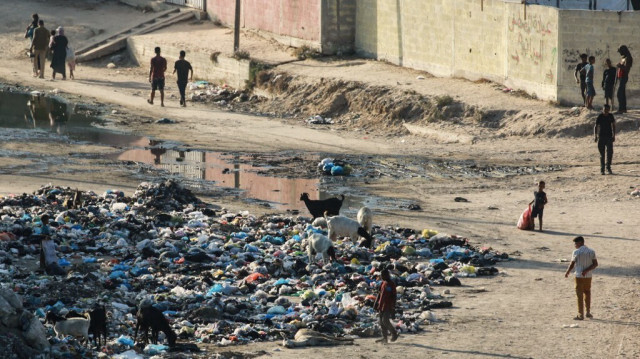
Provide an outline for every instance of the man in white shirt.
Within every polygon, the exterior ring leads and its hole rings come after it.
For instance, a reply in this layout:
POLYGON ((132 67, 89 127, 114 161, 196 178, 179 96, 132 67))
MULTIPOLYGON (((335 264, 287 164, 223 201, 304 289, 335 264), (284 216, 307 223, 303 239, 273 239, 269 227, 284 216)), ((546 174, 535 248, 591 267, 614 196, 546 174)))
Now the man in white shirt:
POLYGON ((573 268, 575 267, 575 286, 578 303, 578 315, 573 319, 578 320, 584 320, 584 308, 586 305, 586 315, 588 319, 593 317, 590 311, 591 297, 591 284, 592 276, 591 271, 595 269, 598 265, 596 257, 595 251, 589 248, 584 245, 584 239, 581 235, 573 239, 576 250, 573 251, 572 260, 565 274, 565 278, 568 277, 573 268))

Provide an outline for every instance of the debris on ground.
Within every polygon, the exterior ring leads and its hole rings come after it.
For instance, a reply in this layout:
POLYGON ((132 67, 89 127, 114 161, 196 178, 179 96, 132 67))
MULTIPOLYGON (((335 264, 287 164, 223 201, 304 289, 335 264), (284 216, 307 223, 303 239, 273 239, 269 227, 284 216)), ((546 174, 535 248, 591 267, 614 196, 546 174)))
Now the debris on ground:
MULTIPOLYGON (((42 320, 49 311, 61 316, 74 311, 82 314, 97 305, 105 305, 109 314, 107 343, 100 349, 70 337, 58 339, 48 323, 46 333, 52 346, 53 357, 89 357, 101 352, 124 358, 171 357, 177 351, 200 355, 198 345, 206 343, 223 346, 262 341, 298 340, 295 336, 299 329, 308 329, 329 337, 349 339, 378 336, 380 331, 373 305, 380 282, 377 274, 384 268, 390 269, 398 286, 397 316, 394 324, 401 333, 415 333, 437 317, 430 311, 453 306, 450 296, 438 290, 439 286, 459 286, 463 278, 498 274, 495 263, 510 259, 506 253, 497 253, 489 248, 475 248, 464 238, 427 229, 419 231, 407 228, 374 226, 375 245, 371 249, 359 247, 348 239, 335 242, 338 263, 310 263, 305 248, 307 234, 323 230, 310 225, 311 217, 274 215, 256 216, 246 212, 217 211, 214 206, 203 202, 173 180, 160 183, 142 183, 130 197, 120 190, 109 190, 99 195, 90 191, 80 193, 81 203, 65 207, 78 194, 76 190, 48 185, 32 193, 6 197, 0 200, 0 275, 3 291, 21 296, 25 315, 42 320), (178 337, 177 345, 170 348, 162 332, 158 343, 140 347, 135 344, 136 311, 144 303, 154 306, 166 316, 178 337), (68 272, 63 276, 52 276, 37 268, 43 229, 41 217, 49 216, 50 235, 55 243, 60 265, 68 272)), ((0 330, 0 343, 16 340, 13 335, 0 330)), ((1 312, 0 323, 15 314, 1 312)), ((27 328, 41 325, 38 320, 27 328)))

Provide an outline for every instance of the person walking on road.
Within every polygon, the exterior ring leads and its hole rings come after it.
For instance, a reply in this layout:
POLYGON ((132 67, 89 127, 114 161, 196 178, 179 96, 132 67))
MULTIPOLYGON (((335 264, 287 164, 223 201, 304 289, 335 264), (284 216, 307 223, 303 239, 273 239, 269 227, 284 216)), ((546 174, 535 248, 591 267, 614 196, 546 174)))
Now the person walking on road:
POLYGON ((66 81, 66 58, 68 43, 68 39, 64 34, 64 30, 62 26, 57 28, 57 35, 53 39, 51 47, 52 54, 52 58, 50 67, 52 68, 52 79, 55 79, 56 73, 60 73, 62 75, 62 79, 66 81))
POLYGON ((147 100, 148 103, 153 105, 156 90, 159 90, 161 99, 161 106, 164 107, 164 98, 165 76, 165 72, 167 68, 167 63, 166 59, 161 56, 161 51, 160 47, 155 47, 154 51, 156 56, 152 58, 150 64, 149 81, 152 85, 152 91, 151 89, 150 99, 147 100))
POLYGON ((44 73, 46 57, 50 37, 50 33, 44 26, 44 21, 39 19, 38 24, 38 28, 34 29, 33 38, 31 43, 30 52, 34 54, 33 67, 34 77, 39 76, 39 78, 44 78, 44 73))
POLYGON ((619 47, 618 51, 622 57, 619 63, 616 65, 617 69, 618 91, 617 90, 618 105, 618 109, 617 114, 627 113, 626 89, 626 85, 628 81, 629 77, 629 73, 631 68, 633 64, 633 59, 627 46, 623 45, 619 47))
POLYGON ((572 260, 565 274, 566 279, 575 267, 575 287, 578 304, 578 315, 573 319, 578 320, 584 320, 584 308, 586 307, 586 318, 593 318, 591 311, 591 290, 592 272, 598 265, 595 251, 589 248, 584 245, 585 240, 581 235, 573 239, 575 249, 572 254, 572 260))
POLYGON ((180 104, 182 107, 186 107, 186 94, 185 94, 187 82, 193 79, 193 70, 191 64, 187 61, 185 59, 186 54, 185 51, 180 51, 179 58, 174 65, 173 75, 177 72, 177 85, 179 90, 180 96, 180 104))
POLYGON ((613 152, 613 142, 615 142, 615 117, 610 113, 610 109, 609 105, 603 105, 603 112, 597 117, 594 129, 594 133, 595 141, 598 145, 598 149, 600 153, 601 174, 605 175, 605 150, 606 152, 606 168, 609 174, 613 174, 611 168, 613 152))

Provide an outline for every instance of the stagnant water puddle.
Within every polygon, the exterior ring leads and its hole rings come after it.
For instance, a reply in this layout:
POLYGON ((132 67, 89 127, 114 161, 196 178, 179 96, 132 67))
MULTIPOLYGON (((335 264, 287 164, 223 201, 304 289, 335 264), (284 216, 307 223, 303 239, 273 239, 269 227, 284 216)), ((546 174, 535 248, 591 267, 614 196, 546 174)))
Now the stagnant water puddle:
MULTIPOLYGON (((302 211, 306 207, 299 199, 301 193, 306 192, 313 198, 328 198, 333 196, 322 185, 322 179, 306 176, 299 178, 285 177, 274 165, 258 160, 248 154, 231 154, 220 152, 187 150, 176 145, 154 140, 148 137, 122 133, 104 128, 106 121, 96 117, 96 110, 89 107, 73 104, 35 92, 30 94, 5 92, 0 92, 0 125, 3 129, 0 138, 6 141, 64 141, 72 145, 91 144, 103 145, 126 149, 121 152, 84 156, 89 158, 96 157, 126 163, 133 162, 147 165, 157 170, 156 177, 174 177, 183 178, 183 183, 205 194, 210 190, 221 187, 238 191, 225 191, 232 195, 261 203, 268 207, 302 211)), ((44 162, 47 157, 52 164, 60 164, 46 154, 29 152, 27 145, 23 151, 0 149, 0 158, 25 158, 35 162, 34 168, 22 168, 21 174, 30 174, 49 170, 44 162)), ((365 195, 351 195, 347 196, 343 207, 349 212, 355 212, 363 205, 390 207, 391 201, 378 198, 365 199, 365 195)), ((140 179, 151 180, 154 174, 147 171, 140 179)), ((338 188, 332 185, 332 193, 338 192, 338 188)), ((82 157, 81 153, 71 157, 82 157)), ((58 171, 70 172, 63 169, 58 171)))
POLYGON ((80 158, 111 163, 124 168, 130 177, 143 181, 170 177, 180 179, 182 183, 204 194, 236 197, 281 210, 296 210, 306 213, 305 206, 299 199, 301 193, 308 192, 312 199, 333 197, 338 193, 346 193, 346 199, 343 208, 347 214, 354 214, 363 204, 380 210, 406 208, 412 203, 406 200, 371 196, 359 187, 360 183, 382 178, 395 179, 423 178, 427 180, 441 178, 493 178, 540 173, 561 170, 559 166, 496 166, 469 160, 460 161, 401 156, 342 156, 354 169, 353 175, 348 177, 323 176, 315 167, 323 155, 311 153, 288 152, 276 153, 230 153, 194 150, 180 144, 158 141, 148 137, 119 132, 108 128, 109 122, 98 117, 100 110, 90 106, 70 103, 38 93, 30 94, 0 91, 0 140, 7 142, 36 142, 68 144, 70 156, 56 159, 44 153, 30 152, 28 145, 19 146, 20 150, 0 149, 0 158, 19 158, 29 160, 34 164, 8 168, 16 174, 44 173, 54 166, 58 173, 98 171, 107 169, 90 170, 80 165, 70 166, 74 159, 80 158), (102 145, 117 149, 108 153, 84 153, 76 148, 83 145, 102 145))

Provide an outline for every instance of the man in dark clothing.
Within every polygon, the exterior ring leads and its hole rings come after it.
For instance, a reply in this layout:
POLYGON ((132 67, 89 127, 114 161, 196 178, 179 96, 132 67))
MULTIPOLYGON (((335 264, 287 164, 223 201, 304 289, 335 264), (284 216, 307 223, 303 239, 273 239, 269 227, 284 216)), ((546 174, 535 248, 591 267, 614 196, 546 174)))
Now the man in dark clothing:
POLYGON ((149 81, 152 85, 152 89, 149 100, 146 101, 150 104, 153 104, 156 89, 160 90, 161 100, 161 106, 164 107, 164 96, 165 76, 165 72, 167 68, 167 60, 160 55, 161 51, 160 47, 155 47, 154 51, 155 51, 156 56, 151 59, 151 63, 149 75, 149 81))
POLYGON ((34 77, 39 75, 39 78, 44 78, 44 73, 46 56, 48 48, 50 36, 50 32, 44 27, 44 20, 39 20, 38 24, 38 28, 34 29, 33 37, 31 45, 30 50, 34 55, 33 63, 33 67, 34 77))
POLYGON ((180 55, 179 60, 175 62, 173 74, 177 73, 177 84, 180 94, 180 105, 184 107, 186 106, 185 91, 188 80, 192 80, 193 76, 193 70, 191 64, 187 61, 185 59, 186 54, 185 51, 180 51, 180 55), (188 75, 190 71, 190 76, 188 75))
POLYGON ((605 65, 605 69, 603 74, 602 87, 604 92, 605 100, 605 104, 610 105, 613 111, 613 95, 616 78, 616 68, 612 66, 611 60, 606 58, 605 65))
POLYGON ((609 174, 613 174, 611 169, 613 150, 613 143, 615 140, 615 121, 614 116, 610 113, 610 109, 609 105, 604 105, 603 109, 603 113, 598 116, 594 129, 595 142, 597 142, 600 154, 601 174, 605 175, 605 149, 606 151, 606 168, 609 174))
POLYGON ((617 65, 617 69, 618 89, 617 93, 618 101, 618 111, 615 113, 621 114, 627 112, 626 89, 626 85, 628 81, 629 77, 629 73, 631 68, 633 64, 633 59, 627 46, 621 45, 618 50, 622 57, 620 61, 617 65))
POLYGON ((577 64, 575 69, 574 74, 576 81, 580 86, 580 92, 583 99, 583 104, 586 105, 586 72, 582 71, 584 67, 588 64, 587 60, 588 58, 588 54, 580 54, 581 63, 577 64))

